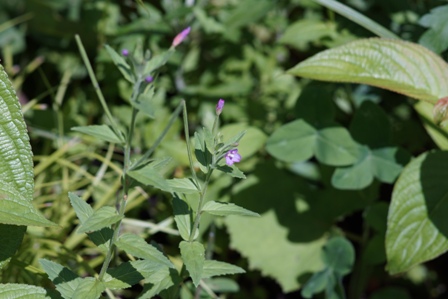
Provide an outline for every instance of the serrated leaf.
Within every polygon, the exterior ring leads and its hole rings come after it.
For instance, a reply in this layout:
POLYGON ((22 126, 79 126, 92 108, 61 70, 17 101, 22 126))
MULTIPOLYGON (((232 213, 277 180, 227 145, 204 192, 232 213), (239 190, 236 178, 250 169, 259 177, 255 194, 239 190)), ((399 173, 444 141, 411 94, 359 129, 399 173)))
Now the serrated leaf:
POLYGON ((20 192, 8 183, 4 182, 0 185, 0 223, 5 224, 29 226, 56 226, 58 225, 48 220, 38 212, 31 202, 24 198, 20 192))
POLYGON ((152 100, 154 96, 154 90, 152 87, 147 93, 143 93, 138 96, 137 101, 133 102, 131 102, 132 106, 134 107, 149 117, 153 119, 155 118, 155 106, 152 100))
POLYGON ((194 285, 197 287, 201 279, 204 266, 205 258, 205 251, 204 246, 200 243, 196 241, 190 242, 185 241, 181 241, 179 247, 181 252, 181 256, 186 268, 189 273, 194 285))
POLYGON ((70 201, 71 204, 74 209, 77 216, 81 223, 82 224, 83 223, 90 217, 94 214, 94 212, 91 206, 74 193, 70 192, 68 194, 70 201))
MULTIPOLYGON (((181 236, 184 240, 188 241, 192 232, 192 223, 193 223, 192 219, 193 215, 192 216, 192 211, 188 204, 177 196, 177 194, 174 194, 172 202, 173 207, 174 219, 176 223, 179 232, 181 236)), ((193 238, 196 239, 197 235, 193 238)))
POLYGON ((101 295, 101 294, 105 289, 104 283, 99 281, 96 279, 92 277, 87 277, 85 278, 78 278, 79 282, 79 283, 76 289, 70 298, 77 299, 98 299, 101 295))
POLYGON ((121 235, 115 244, 119 248, 124 251, 136 257, 152 261, 158 263, 162 264, 171 268, 174 268, 174 266, 167 257, 164 256, 163 253, 158 250, 153 246, 149 244, 143 239, 135 234, 126 233, 121 235))
POLYGON ((171 189, 166 180, 160 173, 160 169, 170 161, 170 159, 160 159, 162 160, 157 160, 149 164, 131 171, 128 171, 127 174, 136 180, 145 185, 150 185, 161 190, 171 192, 171 189))
POLYGON ((333 237, 328 241, 323 250, 323 259, 328 268, 333 270, 332 271, 341 275, 346 275, 351 272, 351 270, 353 267, 355 259, 355 253, 353 245, 349 241, 342 237, 333 237))
POLYGON ((59 293, 65 298, 72 298, 73 294, 79 285, 81 279, 77 275, 67 268, 61 265, 51 261, 43 259, 38 260, 42 266, 42 267, 54 284, 59 293))
POLYGON ((232 274, 245 273, 244 269, 234 265, 223 262, 212 260, 205 260, 203 268, 202 277, 201 276, 202 279, 209 278, 216 276, 227 275, 232 274))
POLYGON ((25 284, 7 283, 9 284, 0 284, 0 298, 17 299, 50 299, 51 297, 47 295, 47 291, 43 288, 25 284))
POLYGON ((444 5, 435 8, 430 11, 430 13, 426 14, 419 20, 419 24, 425 27, 430 28, 420 37, 419 42, 420 44, 439 54, 447 49, 448 49, 448 20, 446 17, 448 14, 448 5, 444 5))
POLYGON ((32 154, 26 127, 19 102, 12 85, 7 76, 2 66, 0 64, 0 112, 2 116, 2 121, 0 125, 0 175, 1 181, 10 184, 14 189, 18 190, 27 201, 33 200, 34 184, 34 180, 32 154))
POLYGON ((156 70, 165 64, 175 51, 172 47, 170 49, 158 55, 151 58, 149 62, 145 65, 144 73, 145 75, 149 75, 156 70))
POLYGON ((203 205, 202 211, 213 215, 220 216, 236 215, 245 216, 249 216, 257 217, 261 216, 257 213, 248 210, 238 206, 232 203, 217 202, 213 201, 209 201, 203 205))
POLYGON ((403 272, 415 265, 437 257, 448 250, 448 225, 446 216, 448 212, 448 186, 446 182, 448 178, 448 152, 431 152, 420 155, 406 166, 394 187, 389 211, 386 236, 387 270, 392 274, 403 272))
POLYGON ((111 225, 114 224, 120 220, 123 219, 123 215, 118 215, 116 209, 112 207, 104 206, 99 209, 92 214, 89 218, 84 221, 78 229, 78 233, 98 231, 111 225))
POLYGON ((112 48, 108 45, 104 45, 107 51, 112 59, 114 63, 123 75, 125 79, 132 83, 134 83, 134 77, 131 69, 125 59, 112 48))
POLYGON ((218 166, 217 169, 231 176, 232 177, 243 179, 247 178, 246 177, 242 171, 238 169, 235 165, 230 166, 226 165, 220 165, 222 166, 218 166))
POLYGON ((94 137, 107 142, 119 144, 124 144, 125 142, 123 138, 119 136, 118 137, 115 133, 109 126, 105 125, 89 125, 91 126, 73 127, 72 130, 75 131, 80 132, 94 137))
MULTIPOLYGON (((168 267, 164 267, 159 269, 152 275, 145 279, 144 284, 144 288, 141 294, 138 298, 141 299, 149 299, 162 292, 168 292, 170 287, 175 286, 180 284, 181 280, 176 270, 168 267)), ((178 297, 168 296, 169 297, 162 296, 162 298, 176 298, 178 297)))
MULTIPOLYGON (((94 212, 90 205, 83 200, 75 194, 71 192, 68 193, 71 204, 74 209, 77 216, 81 224, 82 224, 94 214, 94 212)), ((106 252, 110 245, 110 241, 113 235, 113 231, 110 227, 106 227, 96 231, 87 234, 90 240, 104 252, 106 252)))
POLYGON ((201 171, 205 173, 209 172, 208 171, 209 164, 211 163, 212 159, 212 152, 208 149, 207 144, 207 140, 204 128, 195 132, 194 136, 195 150, 195 155, 197 160, 200 164, 201 171))
MULTIPOLYGON (((143 273, 148 272, 144 269, 149 264, 144 261, 138 260, 140 261, 126 262, 122 263, 118 266, 114 268, 109 268, 106 273, 103 280, 106 287, 112 289, 121 289, 128 288, 136 284, 140 281, 144 279, 143 273)), ((152 263, 150 267, 154 269, 152 263)))
POLYGON ((298 76, 319 80, 337 82, 348 82, 366 84, 388 89, 416 99, 424 100, 435 103, 438 99, 448 95, 448 66, 440 57, 424 47, 413 43, 398 40, 375 38, 363 39, 348 43, 342 46, 321 52, 290 69, 288 73, 298 76))
MULTIPOLYGON (((26 125, 24 121, 20 104, 13 87, 2 65, 0 65, 0 110, 2 117, 2 121, 0 125, 0 179, 2 183, 10 184, 16 190, 21 194, 23 199, 30 202, 33 198, 34 186, 34 179, 32 155, 26 125)), ((0 224, 0 234, 2 237, 0 244, 0 269, 4 267, 20 245, 26 229, 25 227, 11 227, 10 225, 0 224)))
POLYGON ((187 194, 192 194, 200 192, 191 178, 186 178, 178 179, 176 178, 174 179, 167 180, 167 183, 170 187, 173 192, 177 192, 187 194))
POLYGON ((351 138, 349 133, 345 128, 338 126, 316 129, 303 120, 299 119, 283 126, 276 130, 267 140, 266 147, 269 153, 278 159, 288 162, 300 162, 305 161, 315 155, 318 160, 323 163, 334 166, 342 166, 352 164, 357 160, 358 154, 357 145, 351 138))

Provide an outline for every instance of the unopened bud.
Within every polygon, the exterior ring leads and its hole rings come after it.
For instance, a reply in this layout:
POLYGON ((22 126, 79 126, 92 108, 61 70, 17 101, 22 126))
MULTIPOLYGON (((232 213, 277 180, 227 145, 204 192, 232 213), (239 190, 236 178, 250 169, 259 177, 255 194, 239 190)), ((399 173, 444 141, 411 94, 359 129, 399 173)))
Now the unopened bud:
POLYGON ((447 120, 448 120, 448 97, 445 97, 438 100, 433 109, 433 118, 434 122, 438 125, 440 125, 447 120))

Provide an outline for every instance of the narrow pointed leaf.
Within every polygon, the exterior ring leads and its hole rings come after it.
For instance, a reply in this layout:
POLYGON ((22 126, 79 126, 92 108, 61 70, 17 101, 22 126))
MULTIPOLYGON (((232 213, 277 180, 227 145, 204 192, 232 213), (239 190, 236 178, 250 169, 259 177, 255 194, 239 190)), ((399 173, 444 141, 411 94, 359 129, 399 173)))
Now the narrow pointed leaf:
POLYGON ((192 179, 188 178, 177 179, 175 178, 176 179, 167 180, 168 185, 170 186, 173 192, 177 192, 187 194, 191 194, 198 193, 199 191, 192 179))
POLYGON ((448 152, 432 152, 423 154, 408 164, 401 174, 394 188, 388 216, 386 238, 387 270, 392 274, 403 272, 415 265, 435 258, 448 250, 448 224, 446 215, 448 214, 448 187, 446 183, 448 179, 448 152))
MULTIPOLYGON (((176 270, 171 268, 166 267, 162 267, 148 277, 144 281, 144 288, 141 294, 138 298, 141 299, 149 299, 173 286, 180 284, 181 280, 176 270)), ((162 298, 178 298, 171 296, 162 296, 162 298)))
POLYGON ((192 232, 192 217, 193 217, 191 209, 186 202, 181 199, 175 194, 172 201, 174 217, 177 227, 182 238, 187 241, 189 239, 192 232))
POLYGON ((202 275, 202 279, 208 278, 216 276, 227 275, 232 274, 245 273, 244 269, 241 268, 237 266, 223 262, 212 260, 205 260, 202 275))
POLYGON ((92 126, 74 127, 71 130, 83 133, 94 137, 107 142, 119 144, 124 144, 124 141, 125 142, 123 138, 116 135, 115 133, 109 126, 105 125, 90 125, 92 126))
POLYGON ((81 279, 77 275, 67 268, 57 263, 44 259, 40 259, 39 261, 45 271, 54 284, 59 293, 65 298, 72 298, 73 294, 79 285, 81 279))
POLYGON ((162 160, 158 160, 135 170, 129 171, 128 174, 133 178, 141 183, 146 185, 150 185, 161 190, 171 192, 171 189, 167 181, 160 173, 160 168, 164 165, 170 161, 167 158, 162 160))
POLYGON ((88 218, 92 216, 94 212, 91 206, 74 193, 70 192, 68 193, 71 204, 74 209, 77 216, 81 223, 84 223, 88 218))
POLYGON ((130 67, 124 58, 108 45, 104 46, 112 59, 114 63, 118 68, 125 78, 127 80, 132 83, 134 83, 134 80, 132 72, 130 67))
POLYGON ((375 38, 357 40, 339 47, 324 51, 300 63, 288 71, 288 73, 298 76, 319 80, 337 82, 348 82, 366 84, 394 91, 416 99, 435 102, 440 98, 448 95, 448 65, 438 56, 426 48, 417 44, 398 40, 375 38))
POLYGON ((249 216, 257 217, 261 216, 259 214, 243 208, 236 205, 232 203, 217 202, 213 201, 208 201, 203 207, 202 211, 213 215, 220 216, 234 215, 249 216))
POLYGON ((121 289, 128 288, 136 284, 140 281, 144 279, 144 277, 139 267, 141 261, 140 259, 139 261, 127 262, 122 263, 118 266, 114 268, 110 268, 108 269, 103 281, 104 281, 106 287, 112 289, 121 289))
POLYGON ((131 102, 132 106, 149 117, 153 119, 155 118, 155 107, 153 102, 151 101, 154 95, 154 89, 152 89, 145 94, 140 94, 135 102, 131 102))
POLYGON ((180 248, 182 259, 193 281, 193 284, 197 287, 199 284, 202 275, 205 259, 205 250, 203 245, 197 241, 191 242, 182 241, 179 246, 180 248))
POLYGON ((50 299, 51 297, 47 295, 48 291, 42 288, 26 284, 7 283, 9 284, 0 284, 0 298, 17 299, 50 299))
POLYGON ((32 226, 56 226, 58 225, 46 219, 32 204, 32 203, 24 198, 21 193, 8 183, 4 182, 0 185, 0 223, 5 224, 32 226))
POLYGON ((109 226, 117 222, 123 218, 123 216, 118 215, 116 209, 112 207, 105 206, 94 212, 78 229, 78 233, 97 231, 109 226))
POLYGON ((122 250, 136 257, 141 258, 159 263, 169 267, 174 268, 174 266, 166 256, 156 248, 148 243, 142 238, 134 234, 126 233, 121 235, 117 241, 116 246, 122 250))
POLYGON ((99 281, 96 279, 92 277, 88 277, 84 278, 79 278, 79 284, 74 292, 70 298, 77 299, 98 299, 101 295, 101 294, 105 289, 104 283, 99 281))

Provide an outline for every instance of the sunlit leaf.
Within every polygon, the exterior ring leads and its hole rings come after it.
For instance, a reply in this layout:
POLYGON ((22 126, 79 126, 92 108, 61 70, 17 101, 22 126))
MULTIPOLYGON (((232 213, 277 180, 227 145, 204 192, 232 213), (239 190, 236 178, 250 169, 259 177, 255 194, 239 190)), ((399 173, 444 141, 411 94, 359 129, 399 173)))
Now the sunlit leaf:
POLYGON ((17 299, 50 299, 51 297, 47 295, 47 291, 43 288, 31 285, 25 284, 21 284, 10 283, 6 284, 0 284, 0 298, 17 299))
POLYGON ((117 241, 116 246, 122 250, 136 257, 141 258, 165 265, 166 266, 173 268, 173 265, 167 257, 155 247, 149 244, 142 238, 134 234, 126 233, 121 235, 117 241))
POLYGON ((358 83, 371 85, 391 90, 408 96, 417 99, 435 102, 440 98, 448 95, 448 66, 441 58, 429 50, 417 44, 398 40, 374 38, 357 40, 339 47, 321 52, 290 69, 288 73, 298 76, 325 81, 358 83))
POLYGON ((109 226, 117 222, 124 217, 119 215, 114 207, 104 206, 99 209, 92 214, 89 218, 84 221, 78 229, 78 233, 97 231, 109 226))
POLYGON ((245 216, 252 216, 259 217, 260 215, 256 213, 243 208, 236 205, 232 203, 217 202, 213 201, 209 201, 203 206, 202 211, 213 215, 220 216, 236 215, 245 216))
POLYGON ((113 143, 122 144, 125 142, 123 138, 116 135, 115 133, 109 126, 105 125, 90 125, 92 126, 74 127, 73 126, 72 130, 86 134, 107 142, 113 143))
POLYGON ((205 250, 204 246, 200 243, 196 241, 190 242, 185 241, 181 241, 179 246, 181 253, 182 259, 193 281, 193 284, 197 287, 199 284, 202 275, 205 259, 205 250))

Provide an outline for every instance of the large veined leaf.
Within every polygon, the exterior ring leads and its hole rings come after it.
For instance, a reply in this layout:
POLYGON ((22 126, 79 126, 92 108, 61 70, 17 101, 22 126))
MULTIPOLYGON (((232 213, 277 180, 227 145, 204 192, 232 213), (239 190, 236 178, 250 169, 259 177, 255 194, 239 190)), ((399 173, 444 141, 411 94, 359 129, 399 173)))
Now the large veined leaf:
MULTIPOLYGON (((14 189, 23 196, 17 200, 29 203, 33 198, 34 180, 32 154, 25 122, 24 122, 19 102, 11 83, 8 78, 2 66, 0 64, 0 112, 2 116, 0 124, 0 184, 4 185, 8 184, 8 189, 14 189)), ((0 247, 0 270, 5 265, 20 245, 24 234, 26 230, 26 226, 17 226, 4 224, 0 224, 0 234, 1 238, 0 247)))
POLYGON ((426 48, 417 44, 398 40, 375 38, 363 39, 348 43, 342 46, 324 51, 300 63, 288 71, 288 73, 298 76, 319 80, 337 82, 348 82, 366 84, 388 89, 406 95, 410 97, 435 103, 439 99, 448 95, 448 65, 438 56, 426 48))
POLYGON ((446 182, 448 178, 448 152, 432 152, 423 154, 407 165, 400 176, 394 188, 388 218, 386 237, 387 269, 392 274, 403 272, 417 264, 437 257, 448 250, 448 223, 446 215, 448 214, 448 186, 446 182))
POLYGON ((25 284, 15 284, 9 283, 11 284, 0 284, 0 298, 17 299, 47 299, 52 298, 47 295, 47 291, 43 288, 25 284))

